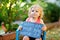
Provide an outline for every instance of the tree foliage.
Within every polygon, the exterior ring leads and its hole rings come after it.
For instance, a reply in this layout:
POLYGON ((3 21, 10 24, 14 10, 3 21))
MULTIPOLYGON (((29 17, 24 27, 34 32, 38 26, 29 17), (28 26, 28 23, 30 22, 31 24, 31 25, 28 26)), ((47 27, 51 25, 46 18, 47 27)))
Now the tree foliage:
POLYGON ((60 8, 60 6, 59 8, 56 4, 48 3, 47 2, 48 6, 46 7, 45 14, 45 15, 48 21, 53 22, 55 22, 59 20, 60 8))

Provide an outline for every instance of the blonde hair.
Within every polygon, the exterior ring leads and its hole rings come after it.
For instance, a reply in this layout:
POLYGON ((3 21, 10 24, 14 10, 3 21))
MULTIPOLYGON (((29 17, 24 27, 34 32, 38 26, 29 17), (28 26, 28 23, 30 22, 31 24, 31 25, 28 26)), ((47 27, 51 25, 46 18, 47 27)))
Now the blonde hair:
POLYGON ((43 18, 44 13, 43 12, 43 8, 41 6, 37 5, 32 5, 29 9, 28 13, 28 17, 31 11, 31 9, 35 7, 35 8, 39 8, 40 10, 40 18, 43 18))

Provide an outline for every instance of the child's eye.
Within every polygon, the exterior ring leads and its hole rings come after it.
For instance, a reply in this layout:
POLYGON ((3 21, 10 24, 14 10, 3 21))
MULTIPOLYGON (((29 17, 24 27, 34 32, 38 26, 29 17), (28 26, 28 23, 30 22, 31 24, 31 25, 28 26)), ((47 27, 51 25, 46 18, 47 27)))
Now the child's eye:
POLYGON ((37 10, 36 12, 38 12, 37 10))
POLYGON ((34 10, 31 11, 34 12, 34 10))

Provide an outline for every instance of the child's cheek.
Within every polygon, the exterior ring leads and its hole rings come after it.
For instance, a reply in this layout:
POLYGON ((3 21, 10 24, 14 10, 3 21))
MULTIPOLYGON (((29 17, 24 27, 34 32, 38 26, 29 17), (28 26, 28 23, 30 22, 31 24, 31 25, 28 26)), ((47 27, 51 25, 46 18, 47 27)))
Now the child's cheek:
POLYGON ((40 16, 39 13, 36 13, 36 16, 40 16))

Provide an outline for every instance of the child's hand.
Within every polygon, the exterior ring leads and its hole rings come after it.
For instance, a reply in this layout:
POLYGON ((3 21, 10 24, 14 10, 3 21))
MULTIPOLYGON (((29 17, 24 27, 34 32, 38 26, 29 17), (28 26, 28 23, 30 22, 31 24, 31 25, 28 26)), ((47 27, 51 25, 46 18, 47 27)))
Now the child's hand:
POLYGON ((43 31, 46 31, 47 29, 47 27, 45 25, 42 19, 41 20, 41 24, 44 24, 44 26, 42 28, 43 31))
POLYGON ((22 27, 20 27, 20 30, 22 30, 22 27))
POLYGON ((18 27, 18 30, 22 30, 22 27, 18 27))
POLYGON ((47 27, 45 26, 41 28, 43 29, 41 30, 46 31, 47 29, 47 27))

